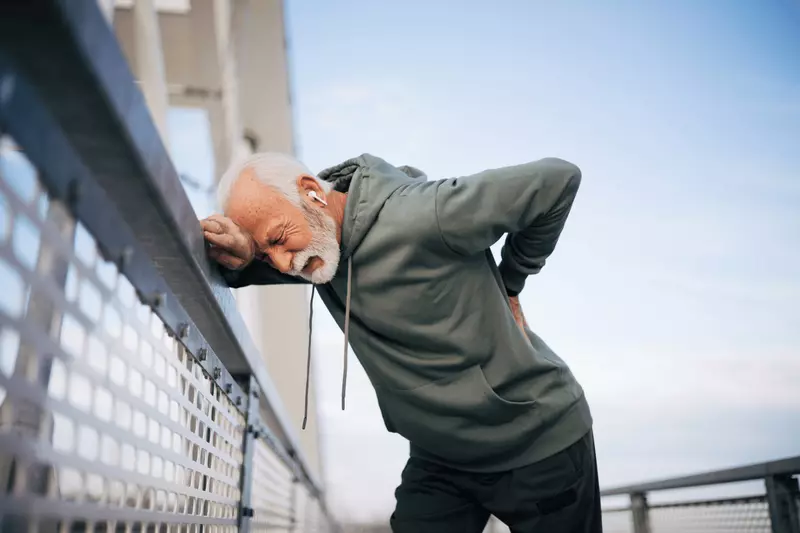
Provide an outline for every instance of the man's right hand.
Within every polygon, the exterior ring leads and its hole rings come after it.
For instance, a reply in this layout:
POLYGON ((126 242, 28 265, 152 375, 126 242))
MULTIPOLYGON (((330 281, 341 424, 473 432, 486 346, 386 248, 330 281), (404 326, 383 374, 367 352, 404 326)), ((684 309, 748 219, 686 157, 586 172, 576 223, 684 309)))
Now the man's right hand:
POLYGON ((525 332, 525 330, 528 326, 521 307, 518 296, 509 297, 509 303, 515 320, 520 328, 525 332))
POLYGON ((244 268, 253 260, 255 253, 255 242, 251 236, 230 219, 221 215, 213 215, 200 221, 206 241, 212 245, 208 253, 210 257, 226 268, 233 270, 240 270, 244 268))

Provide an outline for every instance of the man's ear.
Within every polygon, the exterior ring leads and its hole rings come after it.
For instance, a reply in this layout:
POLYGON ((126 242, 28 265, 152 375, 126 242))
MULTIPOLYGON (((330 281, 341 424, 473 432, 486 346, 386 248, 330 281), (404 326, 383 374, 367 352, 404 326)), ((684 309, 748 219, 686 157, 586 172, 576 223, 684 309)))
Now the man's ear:
POLYGON ((300 175, 297 179, 298 190, 302 197, 302 200, 318 206, 322 205, 327 205, 327 200, 325 191, 320 186, 317 180, 311 176, 307 175, 300 175), (308 195, 313 192, 320 203, 315 202, 314 197, 308 195))

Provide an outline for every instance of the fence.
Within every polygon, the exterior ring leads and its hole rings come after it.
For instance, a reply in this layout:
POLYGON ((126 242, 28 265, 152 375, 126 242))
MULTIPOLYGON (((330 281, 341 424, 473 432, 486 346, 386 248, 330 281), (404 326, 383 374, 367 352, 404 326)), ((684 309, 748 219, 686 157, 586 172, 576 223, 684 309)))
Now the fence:
POLYGON ((0 484, 0 531, 121 531, 130 532, 337 531, 325 507, 321 485, 311 474, 264 365, 236 311, 233 298, 205 259, 205 247, 196 219, 115 38, 93 0, 7 0, 0 3, 0 484))
POLYGON ((800 493, 796 476, 800 473, 800 456, 788 459, 655 482, 602 491, 603 498, 624 495, 629 497, 630 504, 623 507, 603 507, 604 530, 609 533, 693 533, 716 532, 759 533, 800 533, 800 493), (701 487, 720 487, 737 483, 761 480, 765 483, 763 493, 741 497, 709 499, 654 504, 648 501, 648 495, 665 491, 701 487))

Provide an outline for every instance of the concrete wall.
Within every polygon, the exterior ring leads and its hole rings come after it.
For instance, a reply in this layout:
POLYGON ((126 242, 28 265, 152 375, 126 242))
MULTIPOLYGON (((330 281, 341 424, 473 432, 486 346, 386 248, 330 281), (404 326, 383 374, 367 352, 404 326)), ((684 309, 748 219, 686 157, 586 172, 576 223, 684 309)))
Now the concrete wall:
MULTIPOLYGON (((165 75, 172 106, 201 107, 208 112, 215 155, 215 174, 218 178, 227 166, 232 153, 246 148, 245 135, 256 140, 256 151, 294 152, 294 134, 285 43, 284 8, 282 0, 240 0, 230 3, 230 43, 232 54, 226 60, 224 43, 221 49, 215 34, 219 28, 218 11, 223 0, 192 0, 190 11, 183 13, 160 12, 158 16, 165 75)), ((254 340, 264 357, 274 382, 300 438, 300 443, 312 469, 322 479, 315 395, 311 387, 308 430, 301 431, 308 332, 308 288, 304 286, 251 287, 235 291, 240 310, 254 340)), ((141 46, 137 46, 134 11, 118 7, 113 16, 113 25, 135 74, 141 66, 141 46)))

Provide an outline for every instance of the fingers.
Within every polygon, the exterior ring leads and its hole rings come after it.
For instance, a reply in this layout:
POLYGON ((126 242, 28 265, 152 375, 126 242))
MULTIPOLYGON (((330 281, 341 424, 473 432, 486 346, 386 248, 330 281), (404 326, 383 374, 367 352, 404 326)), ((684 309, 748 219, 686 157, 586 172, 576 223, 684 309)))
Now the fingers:
POLYGON ((218 214, 214 214, 199 222, 204 231, 221 234, 224 233, 233 233, 241 230, 241 228, 229 218, 218 214))
POLYGON ((205 240, 212 245, 208 252, 208 256, 227 268, 237 270, 245 266, 252 260, 254 252, 254 245, 251 236, 230 219, 221 215, 213 215, 200 221, 205 240))
POLYGON ((205 219, 200 221, 201 228, 204 232, 208 232, 215 233, 219 234, 224 232, 223 227, 218 221, 208 218, 210 219, 205 219))
POLYGON ((237 248, 238 241, 235 236, 227 233, 215 233, 208 231, 204 231, 204 236, 207 241, 212 244, 229 250, 233 250, 237 248))
POLYGON ((515 297, 509 297, 509 301, 512 313, 515 320, 521 329, 522 327, 523 331, 527 326, 527 322, 524 316, 518 297, 514 296, 515 297))
POLYGON ((208 253, 209 257, 215 260, 216 262, 225 267, 232 270, 238 270, 242 268, 246 265, 246 262, 242 259, 227 252, 220 248, 211 248, 208 253))

